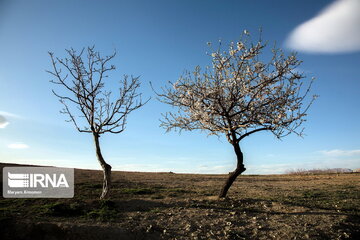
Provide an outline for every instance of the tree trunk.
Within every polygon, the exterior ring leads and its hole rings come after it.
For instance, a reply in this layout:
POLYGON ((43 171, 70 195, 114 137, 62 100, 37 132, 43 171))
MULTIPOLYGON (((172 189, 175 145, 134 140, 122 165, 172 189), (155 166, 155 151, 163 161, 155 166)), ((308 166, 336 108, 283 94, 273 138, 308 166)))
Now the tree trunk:
POLYGON ((237 158, 237 166, 235 170, 235 171, 229 173, 229 176, 227 180, 220 191, 219 198, 225 198, 229 189, 237 177, 239 175, 245 171, 246 169, 243 164, 243 153, 242 153, 240 148, 239 143, 234 143, 233 145, 237 158))
POLYGON ((93 134, 94 138, 94 141, 96 150, 96 154, 99 162, 103 170, 104 175, 103 184, 102 195, 101 193, 100 199, 104 199, 108 197, 111 185, 111 166, 105 162, 101 152, 99 140, 99 134, 95 133, 93 134))

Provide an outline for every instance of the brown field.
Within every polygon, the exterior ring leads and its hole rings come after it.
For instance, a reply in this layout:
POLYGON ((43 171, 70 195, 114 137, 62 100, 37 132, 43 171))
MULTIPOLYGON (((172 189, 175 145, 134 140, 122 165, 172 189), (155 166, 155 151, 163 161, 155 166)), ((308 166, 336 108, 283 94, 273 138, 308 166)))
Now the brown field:
MULTIPOLYGON (((75 197, 71 199, 1 199, 0 215, 1 231, 0 239, 123 239, 252 239, 360 239, 360 173, 305 175, 250 175, 240 176, 229 191, 227 199, 218 200, 216 196, 227 175, 210 175, 165 173, 113 172, 113 187, 111 193, 111 199, 103 201, 97 200, 101 192, 102 173, 99 171, 75 169, 75 197)), ((2 168, 8 164, 1 164, 2 168)))

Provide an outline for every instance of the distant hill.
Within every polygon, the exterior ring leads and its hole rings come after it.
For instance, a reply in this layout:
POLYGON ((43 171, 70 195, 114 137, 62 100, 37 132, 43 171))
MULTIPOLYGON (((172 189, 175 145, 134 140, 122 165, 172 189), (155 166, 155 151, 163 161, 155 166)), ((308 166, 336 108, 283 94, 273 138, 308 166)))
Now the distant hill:
POLYGON ((307 170, 303 169, 291 170, 286 171, 287 174, 318 174, 335 173, 345 173, 360 172, 360 169, 357 169, 353 171, 352 169, 344 168, 333 168, 329 169, 315 169, 307 170))

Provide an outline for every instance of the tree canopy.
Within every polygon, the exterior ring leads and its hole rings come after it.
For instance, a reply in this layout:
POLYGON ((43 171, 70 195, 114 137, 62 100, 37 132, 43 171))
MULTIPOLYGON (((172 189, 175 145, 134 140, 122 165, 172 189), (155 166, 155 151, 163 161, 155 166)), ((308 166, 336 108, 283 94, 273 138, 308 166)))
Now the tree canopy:
POLYGON ((161 125, 168 130, 205 130, 213 136, 224 132, 230 141, 239 141, 253 133, 265 130, 271 131, 276 137, 280 138, 291 133, 302 135, 302 129, 298 129, 305 120, 306 113, 316 96, 310 97, 309 102, 305 101, 314 79, 310 80, 305 89, 302 79, 306 77, 297 69, 301 63, 294 52, 286 57, 281 49, 271 48, 272 58, 266 62, 259 57, 267 45, 261 39, 254 44, 249 42, 250 38, 247 32, 238 43, 231 42, 227 51, 222 51, 221 44, 217 50, 209 54, 211 58, 211 65, 206 67, 204 72, 198 65, 193 72, 187 72, 169 87, 163 88, 163 92, 158 95, 161 101, 176 107, 179 111, 166 113, 161 125), (231 132, 236 133, 233 139, 231 132))

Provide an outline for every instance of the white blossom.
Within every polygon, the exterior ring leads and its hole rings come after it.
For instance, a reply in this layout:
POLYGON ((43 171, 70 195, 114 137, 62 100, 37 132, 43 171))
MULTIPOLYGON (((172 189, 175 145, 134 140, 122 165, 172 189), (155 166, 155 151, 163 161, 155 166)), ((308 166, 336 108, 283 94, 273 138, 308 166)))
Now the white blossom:
POLYGON ((244 44, 241 42, 237 42, 237 48, 238 50, 242 50, 244 48, 244 44))
POLYGON ((280 138, 291 133, 302 134, 297 130, 303 122, 308 108, 312 103, 316 96, 307 98, 304 94, 310 90, 313 79, 307 84, 303 82, 304 76, 300 74, 289 74, 294 69, 298 68, 301 62, 295 55, 285 56, 280 49, 272 49, 273 56, 270 61, 266 62, 261 58, 261 54, 266 44, 260 41, 250 45, 247 40, 251 40, 248 31, 244 30, 245 40, 241 39, 236 44, 236 48, 232 42, 226 52, 221 49, 211 54, 212 60, 212 65, 206 67, 206 73, 202 73, 200 68, 196 68, 193 73, 182 77, 179 82, 159 96, 164 100, 161 101, 180 108, 178 114, 168 112, 168 117, 163 120, 162 126, 170 130, 174 129, 187 130, 205 130, 210 134, 225 134, 231 144, 237 144, 240 140, 254 132, 265 130, 271 131, 276 137, 280 138))

